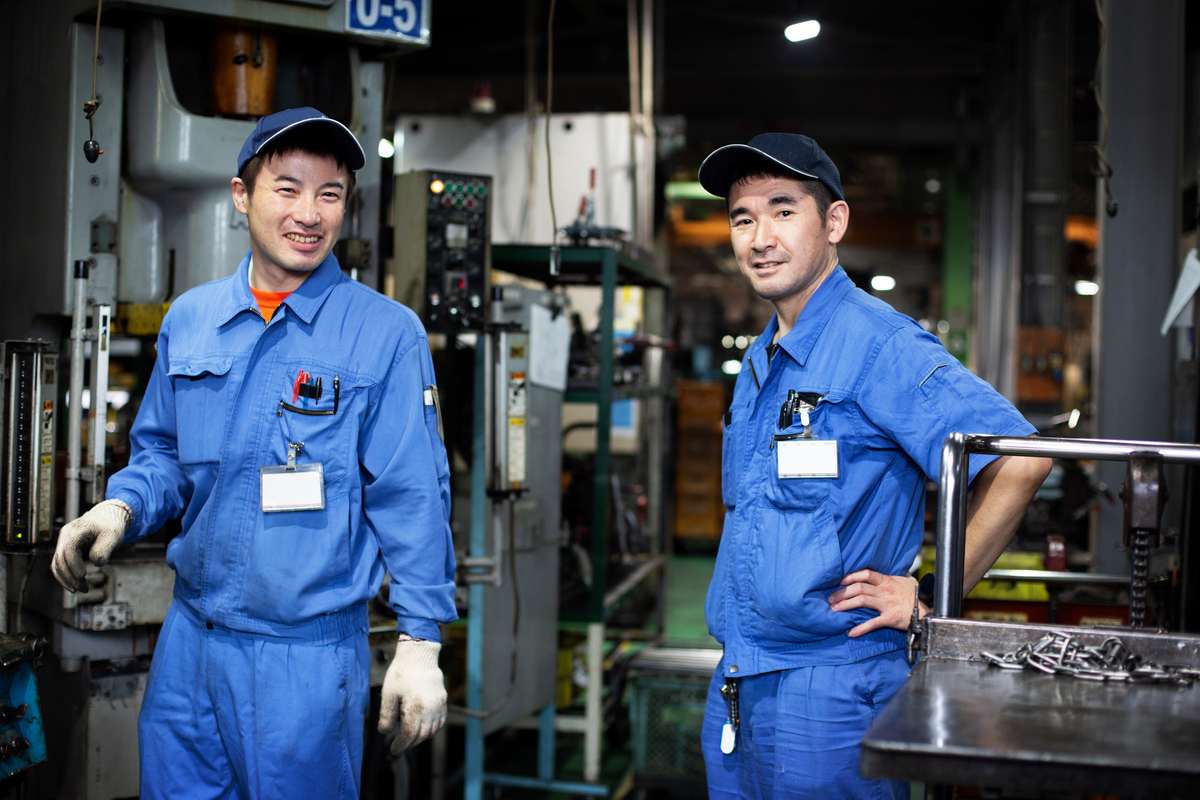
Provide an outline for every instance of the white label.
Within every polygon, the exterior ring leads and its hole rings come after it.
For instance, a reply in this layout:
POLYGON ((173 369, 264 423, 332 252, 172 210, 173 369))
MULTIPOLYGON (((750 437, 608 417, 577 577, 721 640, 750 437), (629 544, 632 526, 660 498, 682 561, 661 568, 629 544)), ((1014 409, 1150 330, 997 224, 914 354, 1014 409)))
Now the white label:
POLYGON ((777 474, 780 479, 803 478, 838 478, 837 440, 791 439, 776 441, 777 461, 777 474))
POLYGON ((727 722, 722 726, 720 748, 722 753, 727 755, 732 753, 735 749, 736 737, 736 733, 731 723, 727 722))
POLYGON ((283 466, 263 467, 260 474, 261 492, 261 507, 263 512, 273 512, 319 510, 325 508, 322 464, 301 464, 292 470, 283 466))

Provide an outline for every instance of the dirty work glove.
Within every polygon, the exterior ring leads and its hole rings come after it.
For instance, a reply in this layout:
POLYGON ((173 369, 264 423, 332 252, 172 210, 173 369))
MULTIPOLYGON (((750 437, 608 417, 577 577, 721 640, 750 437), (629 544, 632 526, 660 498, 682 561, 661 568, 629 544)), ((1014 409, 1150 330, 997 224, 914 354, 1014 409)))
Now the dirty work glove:
POLYGON ((414 639, 402 633, 382 685, 381 706, 378 731, 391 737, 391 753, 396 756, 436 733, 445 722, 447 698, 442 673, 438 666, 440 643, 414 639))
POLYGON ((89 561, 96 566, 104 566, 121 539, 132 517, 132 510, 123 502, 116 500, 106 500, 98 504, 81 516, 65 525, 59 532, 57 544, 51 567, 55 579, 65 588, 73 592, 89 590, 85 574, 89 561))

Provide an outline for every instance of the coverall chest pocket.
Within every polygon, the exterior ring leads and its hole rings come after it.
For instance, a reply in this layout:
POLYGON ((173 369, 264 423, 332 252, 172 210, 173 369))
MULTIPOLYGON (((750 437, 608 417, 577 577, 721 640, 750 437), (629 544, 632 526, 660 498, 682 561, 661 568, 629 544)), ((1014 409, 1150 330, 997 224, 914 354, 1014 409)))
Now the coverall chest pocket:
POLYGON ((308 361, 283 364, 277 378, 278 394, 273 411, 278 423, 278 433, 269 438, 271 456, 276 464, 286 464, 289 442, 303 445, 297 458, 298 463, 321 463, 327 483, 341 479, 350 471, 353 444, 358 432, 358 417, 364 383, 349 371, 308 361))
POLYGON ((731 408, 724 416, 722 420, 722 466, 721 483, 722 499, 725 506, 732 509, 735 505, 738 469, 737 464, 736 430, 737 428, 731 408))
MULTIPOLYGON (((840 405, 840 397, 831 395, 821 397, 809 413, 809 426, 806 435, 801 416, 797 413, 794 423, 774 433, 769 444, 769 477, 767 483, 767 498, 776 509, 788 510, 813 511, 828 502, 834 484, 841 478, 844 458, 843 446, 848 438, 849 427, 842 417, 846 411, 840 405), (806 441, 837 442, 837 477, 780 477, 780 444, 789 441, 806 441)), ((807 466, 815 472, 825 465, 813 458, 807 466)))
POLYGON ((229 374, 233 361, 232 357, 206 357, 202 358, 172 357, 168 365, 168 374, 172 383, 175 405, 177 444, 180 464, 215 462, 219 460, 229 402, 229 374))

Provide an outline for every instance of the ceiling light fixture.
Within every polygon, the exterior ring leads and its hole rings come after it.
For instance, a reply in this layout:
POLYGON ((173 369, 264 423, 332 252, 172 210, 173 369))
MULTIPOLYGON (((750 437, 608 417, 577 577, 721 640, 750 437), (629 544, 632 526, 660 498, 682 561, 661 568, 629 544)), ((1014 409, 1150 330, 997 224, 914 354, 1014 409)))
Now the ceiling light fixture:
POLYGON ((880 274, 872 277, 870 283, 872 290, 880 292, 885 292, 893 290, 896 285, 896 281, 894 277, 880 274))
POLYGON ((808 40, 816 38, 820 34, 821 26, 817 20, 810 19, 791 24, 785 28, 784 35, 787 40, 794 43, 808 40))

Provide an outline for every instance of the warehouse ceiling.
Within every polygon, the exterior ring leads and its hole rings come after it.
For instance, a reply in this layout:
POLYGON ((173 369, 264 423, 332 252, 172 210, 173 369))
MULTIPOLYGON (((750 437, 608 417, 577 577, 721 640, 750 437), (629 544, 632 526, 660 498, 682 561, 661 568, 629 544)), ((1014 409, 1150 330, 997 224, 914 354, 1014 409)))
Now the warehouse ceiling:
MULTIPOLYGON (((998 89, 1020 64, 1022 1, 858 0, 851 2, 809 2, 766 0, 737 4, 707 0, 658 0, 656 105, 660 114, 687 117, 690 144, 703 151, 710 143, 765 129, 803 130, 844 143, 944 146, 977 137, 988 123, 989 107, 998 89), (822 34, 815 40, 792 45, 782 37, 786 24, 807 18, 820 19, 822 34)), ((440 10, 434 21, 434 45, 427 51, 393 61, 393 83, 387 114, 466 111, 471 93, 486 79, 501 113, 523 110, 526 96, 527 42, 532 40, 539 99, 545 96, 547 0, 534 0, 523 12, 517 3, 473 4, 471 14, 440 10)), ((554 23, 555 109, 563 111, 623 110, 629 103, 625 0, 558 0, 554 23)), ((1085 139, 1094 136, 1096 118, 1089 83, 1096 60, 1098 35, 1094 0, 1069 0, 1074 11, 1072 94, 1075 126, 1085 139)))

